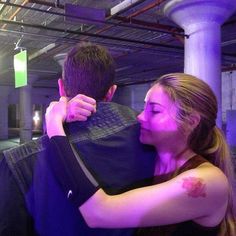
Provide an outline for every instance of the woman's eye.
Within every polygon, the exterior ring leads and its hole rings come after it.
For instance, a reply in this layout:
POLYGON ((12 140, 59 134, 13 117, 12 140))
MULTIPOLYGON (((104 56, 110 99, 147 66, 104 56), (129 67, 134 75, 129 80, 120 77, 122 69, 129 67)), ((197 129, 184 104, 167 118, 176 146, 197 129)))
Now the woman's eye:
POLYGON ((153 111, 150 111, 154 114, 157 114, 161 112, 159 111, 151 110, 153 111))

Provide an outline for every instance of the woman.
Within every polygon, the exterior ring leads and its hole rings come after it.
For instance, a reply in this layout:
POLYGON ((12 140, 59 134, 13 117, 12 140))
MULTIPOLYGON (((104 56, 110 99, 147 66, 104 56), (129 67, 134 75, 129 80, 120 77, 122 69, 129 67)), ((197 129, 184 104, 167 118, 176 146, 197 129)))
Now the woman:
MULTIPOLYGON (((138 117, 141 126, 140 139, 142 143, 153 145, 157 152, 154 185, 137 189, 115 196, 109 196, 101 189, 92 186, 86 200, 76 204, 90 227, 116 228, 129 227, 142 227, 159 226, 157 227, 138 230, 136 235, 225 235, 231 236, 236 235, 235 220, 233 213, 233 197, 232 193, 233 171, 228 147, 220 129, 215 125, 217 114, 217 103, 215 95, 206 83, 190 75, 180 73, 164 75, 156 81, 146 95, 144 111, 138 117)), ((51 139, 55 153, 60 155, 69 163, 74 157, 70 150, 59 150, 68 140, 57 136, 65 136, 63 124, 66 114, 66 101, 61 98, 61 102, 52 103, 48 109, 46 115, 48 135, 51 139)), ((88 117, 94 109, 94 100, 84 96, 80 112, 84 117, 88 117)), ((79 176, 80 186, 83 178, 79 176)), ((86 184, 85 189, 89 189, 86 184)))

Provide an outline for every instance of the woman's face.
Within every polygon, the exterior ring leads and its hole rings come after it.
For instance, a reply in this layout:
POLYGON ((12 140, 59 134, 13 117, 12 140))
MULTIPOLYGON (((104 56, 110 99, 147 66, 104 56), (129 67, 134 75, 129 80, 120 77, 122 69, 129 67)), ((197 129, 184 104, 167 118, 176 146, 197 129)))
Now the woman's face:
POLYGON ((162 147, 159 145, 168 145, 175 144, 178 139, 183 138, 183 134, 181 133, 176 120, 177 109, 174 103, 160 85, 156 84, 149 90, 145 98, 145 102, 144 111, 139 114, 137 118, 139 122, 141 127, 140 136, 140 141, 143 143, 153 145, 157 147, 162 147))

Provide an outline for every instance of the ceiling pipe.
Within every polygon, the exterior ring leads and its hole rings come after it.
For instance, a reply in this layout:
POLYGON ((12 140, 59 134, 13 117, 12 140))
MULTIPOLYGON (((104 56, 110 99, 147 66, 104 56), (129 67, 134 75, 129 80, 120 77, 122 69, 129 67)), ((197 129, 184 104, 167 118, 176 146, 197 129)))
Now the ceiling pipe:
MULTIPOLYGON (((2 5, 1 9, 0 10, 0 14, 1 16, 6 7, 6 5, 2 5)), ((8 1, 9 3, 9 0, 8 1)))
MULTIPOLYGON (((66 37, 61 37, 59 38, 55 36, 50 36, 48 35, 46 36, 42 34, 36 33, 30 33, 18 31, 14 30, 0 29, 0 32, 23 35, 29 36, 33 36, 33 40, 41 40, 45 39, 45 37, 49 39, 45 42, 49 42, 50 47, 46 46, 45 48, 38 50, 43 53, 37 55, 38 56, 40 56, 46 53, 47 53, 47 58, 48 56, 51 48, 56 49, 52 47, 55 40, 57 40, 57 44, 65 46, 65 44, 70 45, 74 45, 77 43, 82 41, 82 40, 74 38, 66 37), (48 40, 52 39, 52 42, 48 41, 48 40), (43 37, 43 39, 42 39, 38 37, 43 37)), ((131 50, 143 50, 147 52, 153 53, 157 53, 161 55, 168 55, 169 53, 170 52, 164 50, 147 47, 144 47, 132 45, 120 44, 105 42, 100 42, 101 45, 114 47, 125 48, 131 50)), ((29 56, 29 60, 32 64, 32 60, 36 58, 37 52, 30 55, 29 56)), ((179 49, 179 52, 174 51, 175 55, 178 53, 183 56, 183 49, 181 52, 179 49)), ((170 57, 172 57, 171 54, 170 57)))
MULTIPOLYGON (((135 12, 128 16, 130 17, 135 17, 153 8, 154 7, 159 5, 168 0, 160 0, 156 3, 154 2, 140 10, 139 10, 136 12, 135 12)), ((57 4, 50 2, 39 0, 28 0, 29 3, 34 3, 51 7, 60 8, 60 9, 64 9, 64 5, 62 4, 57 5, 57 4)), ((236 22, 236 20, 232 20, 224 23, 223 26, 230 24, 235 24, 236 22)), ((125 13, 122 11, 126 11, 130 9, 130 7, 126 9, 125 9, 118 13, 120 14, 125 13)), ((132 6, 133 7, 145 1, 142 1, 137 3, 132 6)), ((160 27, 164 26, 166 25, 158 24, 160 27)), ((116 18, 116 15, 115 15, 111 17, 114 18, 116 18)), ((0 12, 1 14, 1 10, 0 12)), ((177 27, 176 29, 178 29, 177 27)), ((109 17, 108 18, 109 20, 109 17)))
MULTIPOLYGON (((112 14, 110 12, 109 15, 106 19, 108 20, 112 19, 119 14, 121 14, 127 11, 132 7, 134 7, 144 2, 145 1, 136 1, 136 2, 131 5, 130 5, 127 7, 120 10, 120 12, 118 12, 114 15, 110 15, 112 14)), ((95 32, 97 34, 108 31, 110 29, 114 27, 111 25, 109 26, 107 26, 103 27, 95 32)), ((121 25, 121 22, 117 22, 119 23, 116 23, 116 27, 117 26, 121 25)), ((89 37, 85 37, 83 39, 85 40, 89 37)))
MULTIPOLYGON (((56 4, 49 2, 37 0, 30 0, 27 2, 32 3, 34 3, 43 5, 56 8, 64 9, 64 6, 60 4, 56 4)), ((138 1, 132 5, 121 10, 123 12, 128 10, 132 7, 136 6, 145 1, 138 1)), ((109 25, 111 26, 106 26, 105 28, 101 29, 95 33, 100 33, 105 31, 112 27, 114 25, 109 25)), ((65 16, 65 14, 59 13, 55 13, 47 11, 46 12, 47 13, 56 14, 58 15, 65 16)), ((22 6, 23 7, 30 10, 35 10, 30 7, 22 6)), ((124 26, 123 25, 115 23, 112 23, 116 26, 121 25, 119 26, 124 26)), ((57 46, 54 48, 49 47, 52 49, 55 49, 62 46, 61 44, 61 46, 57 46)), ((40 11, 45 12, 44 10, 38 9, 34 9, 40 11)), ((146 28, 140 28, 139 26, 139 29, 143 29, 146 30, 146 28)), ((45 51, 44 48, 39 52, 45 51)), ((164 33, 168 33, 168 31, 167 29, 164 33)), ((169 32, 169 33, 173 34, 173 30, 172 32, 169 32)), ((46 51, 48 51, 48 49, 46 46, 46 51)), ((42 55, 42 53, 41 53, 37 56, 42 55)), ((110 23, 108 22, 104 22, 108 24, 110 23)), ((84 38, 81 40, 85 40, 85 36, 84 38)), ((126 25, 123 27, 127 27, 128 26, 126 25)), ((158 29, 159 28, 155 26, 155 28, 156 28, 158 29)), ((178 34, 176 31, 175 32, 175 34, 178 34)), ((140 50, 140 46, 139 48, 138 50, 140 50)), ((145 26, 147 25, 142 24, 145 26)), ((131 28, 129 25, 128 27, 131 28)), ((10 5, 10 3, 8 3, 9 5, 10 5)), ((15 4, 11 4, 12 5, 14 5, 15 4)), ((138 22, 135 23, 138 24, 138 22)), ((142 50, 146 48, 141 49, 142 50)), ((115 16, 110 16, 113 17, 115 16)), ((5 4, 7 4, 6 2, 5 4)), ((111 22, 110 24, 112 24, 111 22)), ((137 28, 136 26, 135 28, 137 28)), ((160 32, 159 30, 158 32, 160 32)), ((162 30, 161 32, 163 32, 162 30)), ((88 35, 87 37, 89 37, 88 35)), ((136 49, 137 50, 137 46, 136 49)), ((4 5, 4 2, 3 3, 4 5)), ((16 3, 15 5, 16 6, 16 3)))
POLYGON ((90 33, 84 32, 80 32, 69 30, 65 30, 63 29, 50 27, 41 25, 25 23, 23 22, 0 19, 0 22, 7 24, 20 25, 26 27, 35 28, 39 29, 52 31, 56 32, 67 33, 77 35, 81 35, 93 37, 98 38, 113 40, 125 42, 140 44, 152 46, 161 47, 171 49, 178 49, 182 50, 184 48, 177 46, 167 45, 163 44, 150 42, 146 41, 134 40, 123 38, 105 35, 101 35, 90 33))
MULTIPOLYGON (((58 8, 55 4, 48 2, 36 0, 29 0, 29 2, 38 4, 45 5, 50 7, 54 7, 58 8)), ((102 28, 95 32, 97 34, 99 34, 108 30, 112 28, 114 25, 117 26, 119 25, 122 26, 121 23, 116 23, 113 25, 111 24, 102 28)), ((123 13, 128 10, 132 7, 136 6, 144 2, 145 1, 136 1, 136 2, 123 9, 121 7, 120 10, 119 14, 122 13, 123 13)), ((178 33, 177 30, 174 29, 170 31, 163 27, 165 31, 164 33, 168 33, 167 32, 173 35, 176 35, 176 38, 180 38, 180 42, 182 40, 183 42, 183 36, 177 36, 178 33)), ((157 24, 156 26, 151 28, 155 28, 158 29, 158 26, 162 26, 159 23, 157 27, 157 24)), ((64 7, 65 6, 61 5, 58 7, 62 9, 64 9, 64 7)), ((114 15, 109 17, 106 19, 110 19, 116 16, 114 15)), ((83 37, 82 40, 85 40, 89 37, 83 37)), ((108 21, 104 23, 106 23, 106 24, 110 24, 109 23, 108 21)), ((134 24, 138 24, 137 25, 141 22, 137 22, 134 24)), ((141 25, 146 26, 145 24, 139 24, 141 25)), ((160 32, 164 32, 161 30, 157 31, 160 32)), ((59 47, 57 46, 56 46, 57 49, 59 47)), ((60 47, 62 47, 63 46, 58 46, 60 47)), ((154 7, 154 5, 151 6, 154 7)), ((118 15, 118 12, 117 14, 115 15, 118 15)), ((143 29, 146 30, 146 28, 143 29)), ((127 26, 126 24, 125 26, 127 26)), ((140 27, 139 29, 141 29, 140 27)))
POLYGON ((168 32, 169 32, 175 37, 182 43, 184 43, 184 37, 182 36, 189 37, 179 32, 183 32, 184 31, 178 28, 160 24, 151 22, 147 22, 135 19, 132 19, 135 17, 157 6, 159 6, 164 2, 166 2, 166 0, 158 0, 146 6, 141 9, 140 9, 135 12, 134 12, 127 17, 114 16, 113 18, 123 22, 136 24, 146 26, 148 27, 162 29, 168 32), (178 33, 182 34, 183 35, 178 35, 178 33))
MULTIPOLYGON (((159 5, 166 0, 160 0, 156 3, 153 3, 136 12, 131 14, 127 17, 126 17, 127 19, 133 17, 137 16, 133 14, 135 14, 139 15, 144 12, 154 7, 159 5)), ((169 30, 175 30, 181 32, 182 32, 182 30, 178 28, 173 27, 160 24, 152 23, 151 22, 148 24, 153 24, 153 27, 157 28, 160 27, 160 29, 169 30)), ((37 0, 29 0, 29 3, 36 3, 47 6, 51 7, 55 7, 55 4, 48 2, 37 0)), ((126 11, 131 8, 130 7, 134 7, 139 4, 143 3, 145 1, 140 1, 134 3, 127 8, 123 9, 119 12, 116 13, 118 14, 122 14, 124 10, 126 11)), ((130 23, 139 24, 139 21, 135 22, 130 22, 130 20, 120 20, 127 23, 130 23)), ((112 15, 107 18, 108 19, 112 18, 111 17, 115 19, 117 18, 120 21, 119 16, 115 15, 112 15)), ((58 8, 64 9, 64 5, 60 5, 60 7, 58 8)), ((145 26, 146 25, 141 23, 143 21, 140 21, 140 26, 141 25, 145 26)))
MULTIPOLYGON (((132 2, 132 4, 127 4, 128 1, 127 0, 126 0, 122 2, 119 5, 118 3, 120 10, 121 11, 116 13, 116 14, 120 13, 119 14, 123 13, 123 12, 128 10, 132 7, 136 6, 146 1, 144 0, 134 0, 136 1, 129 0, 129 2, 132 2), (122 3, 125 2, 126 2, 126 6, 125 7, 125 3, 122 3)), ((47 6, 52 7, 54 7, 64 9, 64 5, 61 4, 57 5, 51 2, 44 1, 40 0, 29 0, 30 3, 34 3, 47 6)), ((114 12, 114 9, 113 10, 114 12)))
POLYGON ((56 3, 50 2, 39 0, 29 0, 29 3, 33 3, 41 5, 50 6, 48 7, 53 7, 57 8, 64 9, 64 5, 60 4, 59 1, 54 2, 56 3))
MULTIPOLYGON (((181 43, 184 43, 184 39, 183 34, 179 36, 177 32, 183 32, 183 30, 178 28, 160 24, 151 22, 147 22, 135 19, 132 19, 135 17, 146 12, 147 11, 157 6, 159 6, 164 2, 166 2, 166 0, 158 0, 148 5, 141 9, 140 9, 133 13, 128 16, 130 17, 125 17, 115 16, 114 18, 121 21, 125 22, 130 23, 147 26, 147 27, 151 27, 155 28, 162 29, 173 34, 181 43)), ((186 36, 185 34, 184 36, 186 36)))
MULTIPOLYGON (((108 30, 114 26, 117 26, 121 24, 117 23, 110 23, 107 21, 108 22, 104 22, 102 23, 111 24, 107 26, 106 26, 101 29, 98 30, 94 33, 99 33, 104 32, 108 30)), ((29 0, 29 2, 33 3, 37 3, 43 5, 52 7, 56 7, 54 6, 56 5, 50 2, 48 2, 37 0, 29 0)), ((127 8, 123 9, 122 8, 122 12, 126 11, 132 7, 136 6, 140 4, 146 0, 141 0, 143 1, 136 1, 133 5, 129 5, 127 8)), ((108 17, 107 16, 107 20, 108 20, 114 17, 115 16, 110 16, 110 13, 108 17)), ((62 9, 66 8, 62 5, 60 5, 60 8, 62 9)), ((84 40, 86 40, 85 36, 83 39, 84 40)), ((121 13, 120 11, 119 13, 121 13)), ((118 12, 117 13, 118 15, 118 12)))
MULTIPOLYGON (((182 33, 180 33, 184 31, 180 29, 175 27, 165 25, 156 23, 143 21, 130 18, 134 16, 134 14, 135 14, 139 15, 144 12, 154 7, 159 5, 166 0, 160 0, 156 3, 153 3, 149 5, 137 12, 133 13, 127 17, 121 17, 117 15, 113 15, 107 18, 108 19, 113 18, 126 23, 130 23, 138 25, 147 26, 151 28, 159 29, 161 30, 157 32, 162 32, 163 29, 164 31, 164 33, 176 34, 177 35, 183 36, 187 36, 182 33)), ((55 7, 55 4, 48 2, 36 0, 29 0, 29 3, 36 3, 41 4, 46 6, 55 7)), ((104 22, 102 23, 109 24, 110 24, 114 26, 118 26, 127 27, 127 25, 121 25, 120 23, 104 22)), ((113 26, 107 26, 107 28, 101 29, 98 31, 95 32, 97 33, 103 32, 111 28, 113 26)), ((62 5, 61 4, 59 8, 64 9, 64 6, 62 5)), ((146 28, 136 28, 138 29, 142 29, 146 30, 146 28)), ((61 14, 59 15, 65 16, 65 14, 61 14)), ((135 4, 139 3, 141 2, 135 2, 135 4)), ((128 9, 126 8, 127 9, 122 9, 122 11, 128 9)), ((128 6, 131 7, 131 5, 128 6)), ((55 13, 50 13, 53 14, 55 13)))
MULTIPOLYGON (((30 36, 34 37, 33 38, 33 40, 37 41, 38 39, 38 37, 48 38, 49 40, 52 39, 51 43, 56 41, 56 43, 63 44, 69 44, 73 45, 76 43, 83 41, 84 40, 74 38, 66 37, 65 36, 61 37, 50 35, 45 35, 37 33, 33 33, 18 31, 16 30, 0 29, 0 32, 14 34, 30 36)), ((153 52, 155 51, 155 49, 144 47, 139 47, 132 45, 128 45, 118 44, 112 43, 100 42, 100 44, 112 46, 127 47, 125 48, 136 49, 145 50, 153 52)), ((236 40, 229 40, 231 41, 226 41, 221 44, 222 47, 230 45, 236 43, 236 40)), ((222 53, 223 56, 226 56, 232 58, 231 60, 229 58, 229 61, 232 61, 232 59, 236 57, 236 56, 232 54, 222 53)), ((47 51, 48 53, 49 49, 49 47, 48 49, 46 45, 47 51)), ((47 42, 51 42, 49 41, 44 41, 47 42)))
MULTIPOLYGON (((112 46, 117 47, 117 46, 122 48, 123 47, 131 49, 142 50, 150 51, 151 53, 154 52, 160 53, 160 50, 157 50, 152 48, 142 47, 138 46, 121 44, 109 43, 101 42, 102 45, 108 46, 112 46)), ((65 44, 65 43, 73 45, 78 42, 82 41, 82 40, 70 38, 71 37, 63 37, 59 38, 55 36, 51 36, 47 35, 46 37, 50 39, 51 38, 52 38, 54 43, 56 38, 57 39, 60 40, 56 43, 60 43, 65 44)), ((36 37, 44 37, 45 39, 45 35, 41 34, 23 32, 14 30, 0 29, 0 31, 8 33, 30 36, 34 36, 34 40, 37 40, 36 37)), ((225 56, 230 58, 232 58, 227 60, 230 61, 230 62, 235 61, 235 55, 230 54, 222 53, 222 56, 225 56)), ((224 71, 224 65, 222 68, 222 71, 224 71)), ((163 51, 161 52, 165 54, 166 56, 165 51, 163 51)), ((48 51, 47 52, 49 51, 49 48, 46 47, 48 51)), ((231 70, 232 66, 228 68, 231 70)), ((183 52, 184 51, 180 52, 182 54, 183 52)))
MULTIPOLYGON (((119 23, 105 22, 102 21, 102 23, 109 24, 111 24, 110 25, 95 32, 97 34, 101 33, 106 31, 114 26, 119 26, 129 28, 137 29, 142 30, 146 30, 146 28, 145 27, 135 26, 128 25, 119 23)), ((68 15, 61 13, 45 11, 46 10, 38 9, 34 8, 23 5, 20 5, 8 2, 3 3, 5 2, 0 1, 0 3, 6 4, 7 5, 19 7, 30 10, 33 10, 45 13, 58 15, 63 17, 68 16, 68 15)), ((35 0, 28 0, 29 4, 30 3, 42 4, 51 7, 57 7, 59 6, 59 8, 64 9, 64 7, 63 5, 58 5, 58 6, 55 4, 47 2, 35 0)), ((49 51, 47 45, 46 47, 39 50, 40 51, 33 54, 35 55, 31 55, 33 56, 29 58, 34 59, 38 56, 43 55, 44 53, 49 51)), ((149 30, 153 31, 172 34, 173 32, 164 31, 156 29, 151 29, 149 30)), ((50 50, 56 49, 60 47, 64 47, 62 45, 58 46, 59 45, 55 45, 55 47, 51 47, 51 44, 50 46, 50 50)), ((87 37, 83 37, 82 40, 86 40, 89 36, 89 34, 87 37)), ((70 17, 78 18, 80 17, 72 16, 70 17)), ((181 33, 178 34, 182 35, 181 33)), ((141 2, 140 0, 139 3, 141 2)))
POLYGON ((236 65, 235 64, 233 65, 225 67, 227 66, 223 66, 222 71, 223 72, 232 71, 236 70, 236 65))
MULTIPOLYGON (((135 13, 129 14, 128 16, 124 17, 118 16, 118 13, 114 15, 110 14, 112 15, 106 19, 115 19, 120 21, 119 24, 121 24, 120 22, 130 23, 140 25, 151 28, 156 28, 160 31, 158 32, 167 33, 171 33, 173 36, 176 35, 176 38, 179 39, 180 42, 184 43, 184 36, 188 37, 188 36, 178 32, 178 30, 174 29, 167 28, 167 26, 149 22, 145 22, 140 20, 138 20, 131 18, 135 13), (181 36, 179 35, 176 34, 181 34, 181 36)), ((146 9, 142 11, 144 12, 156 6, 161 4, 165 0, 158 0, 158 3, 151 4, 143 8, 144 9, 146 9)), ((141 3, 141 1, 139 1, 132 5, 131 5, 128 7, 119 11, 119 14, 121 14, 127 11, 132 7, 135 7, 136 5, 141 3)), ((113 27, 112 26, 108 26, 101 29, 96 32, 97 33, 105 32, 106 31, 113 27)), ((139 10, 140 14, 141 14, 142 9, 139 10)), ((122 55, 127 55, 127 52, 122 55)), ((134 51, 139 51, 139 49, 134 51)), ((138 12, 137 16, 139 14, 138 12)))
MULTIPOLYGON (((54 6, 56 5, 50 2, 41 1, 37 0, 29 0, 29 2, 34 3, 36 3, 42 5, 48 6, 54 8, 56 7, 57 8, 59 7, 54 6)), ((94 33, 100 33, 109 29, 113 27, 113 25, 108 25, 97 31, 94 33)), ((56 47, 52 49, 52 50, 56 51, 55 50, 57 51, 65 49, 65 46, 63 45, 57 45, 56 47)), ((58 8, 65 10, 63 9, 65 9, 64 5, 60 5, 60 7, 58 8)), ((83 37, 82 40, 78 40, 80 41, 84 41, 89 37, 83 37)))
POLYGON ((110 9, 110 15, 112 16, 118 14, 118 13, 121 14, 123 10, 127 10, 130 7, 134 7, 135 4, 139 4, 145 1, 141 0, 143 1, 137 0, 125 0, 123 1, 110 9))
MULTIPOLYGON (((21 9, 20 6, 23 6, 27 4, 28 2, 28 0, 24 0, 24 2, 20 5, 18 7, 14 13, 9 17, 9 20, 12 20, 18 13, 21 9)), ((7 5, 11 2, 8 1, 4 3, 1 2, 2 4, 7 5)), ((5 29, 6 28, 6 24, 5 24, 0 28, 5 29)))
POLYGON ((142 14, 147 11, 157 6, 161 6, 159 5, 167 0, 157 0, 159 1, 155 1, 155 2, 150 4, 139 10, 138 10, 130 15, 130 18, 135 17, 141 14, 142 14))
POLYGON ((158 31, 160 32, 167 33, 167 32, 177 39, 183 44, 184 44, 184 40, 185 36, 187 39, 189 36, 185 34, 184 34, 182 29, 166 25, 150 22, 140 20, 127 17, 115 16, 115 19, 125 22, 130 23, 147 26, 149 30, 151 28, 156 28, 160 29, 158 31), (164 30, 161 30, 162 29, 164 30))
POLYGON ((56 46, 56 44, 54 43, 52 43, 50 44, 34 53, 30 55, 29 54, 28 60, 30 61, 35 58, 41 55, 46 53, 50 50, 56 46))
MULTIPOLYGON (((6 5, 13 6, 30 10, 32 10, 44 13, 61 16, 66 17, 74 18, 84 20, 88 20, 90 21, 104 24, 108 24, 114 26, 118 26, 122 27, 135 29, 142 30, 147 30, 145 27, 137 26, 130 25, 117 23, 109 22, 108 21, 106 22, 98 20, 90 19, 82 17, 75 16, 57 12, 48 11, 31 7, 26 6, 24 5, 26 4, 22 5, 0 1, 0 4, 4 4, 6 5)), ((162 30, 154 29, 153 28, 149 31, 159 32, 163 33, 163 32, 162 30)), ((177 32, 175 34, 183 36, 187 36, 177 32)), ((165 31, 164 33, 172 34, 174 33, 172 32, 165 31)), ((10 20, 14 18, 14 16, 18 13, 19 9, 16 10, 18 11, 14 15, 10 20)), ((30 0, 27 0, 23 2, 27 2, 30 0)))
POLYGON ((236 39, 231 39, 233 40, 226 41, 221 43, 221 45, 222 47, 234 44, 236 44, 236 39))
POLYGON ((189 35, 185 35, 182 33, 180 33, 184 31, 182 29, 170 26, 157 23, 150 22, 141 20, 128 17, 116 16, 114 18, 120 21, 128 23, 136 24, 146 26, 150 28, 157 28, 163 30, 164 33, 168 32, 173 34, 173 31, 176 31, 176 34, 183 36, 189 37, 187 36, 189 35))

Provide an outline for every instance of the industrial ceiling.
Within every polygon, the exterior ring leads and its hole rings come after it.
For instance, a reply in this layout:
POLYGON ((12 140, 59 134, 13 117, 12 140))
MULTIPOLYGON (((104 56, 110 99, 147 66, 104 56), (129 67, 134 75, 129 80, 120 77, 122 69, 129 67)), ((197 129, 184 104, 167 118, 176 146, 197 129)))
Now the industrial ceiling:
MULTIPOLYGON (((26 49, 28 54, 28 76, 34 78, 34 87, 50 88, 56 86, 56 82, 61 73, 61 69, 55 59, 56 55, 68 52, 72 46, 79 42, 88 41, 97 43, 106 46, 116 60, 117 68, 116 80, 119 85, 123 85, 143 83, 150 81, 162 74, 172 72, 179 72, 183 71, 184 61, 184 38, 186 37, 182 29, 176 25, 164 15, 162 10, 166 0, 136 0, 131 1, 109 0, 34 0, 6 0, 0 2, 0 85, 14 86, 13 56, 21 50, 26 49)), ((236 69, 236 12, 222 26, 222 71, 230 71, 236 69)))

